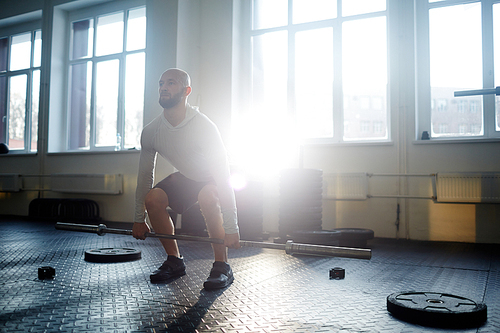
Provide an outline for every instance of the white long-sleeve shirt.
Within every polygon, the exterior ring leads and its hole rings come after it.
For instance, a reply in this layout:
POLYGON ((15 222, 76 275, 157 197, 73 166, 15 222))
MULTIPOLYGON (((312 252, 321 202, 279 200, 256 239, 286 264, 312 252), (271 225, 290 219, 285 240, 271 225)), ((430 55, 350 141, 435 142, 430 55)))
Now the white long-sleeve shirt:
POLYGON ((230 169, 226 150, 219 132, 215 124, 195 107, 188 105, 185 118, 180 124, 174 127, 166 119, 162 113, 143 129, 141 137, 141 150, 136 193, 135 214, 134 222, 145 222, 145 197, 152 187, 154 180, 153 172, 157 154, 161 155, 183 175, 190 179, 201 182, 215 180, 218 192, 223 219, 223 228, 227 234, 233 234, 238 232, 237 216, 234 192, 229 182, 230 176, 230 169))

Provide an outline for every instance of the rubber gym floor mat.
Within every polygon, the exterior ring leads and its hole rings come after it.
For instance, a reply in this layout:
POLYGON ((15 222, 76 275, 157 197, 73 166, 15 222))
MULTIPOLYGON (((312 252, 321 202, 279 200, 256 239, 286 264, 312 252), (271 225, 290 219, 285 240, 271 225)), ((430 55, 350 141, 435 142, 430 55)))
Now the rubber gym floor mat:
POLYGON ((234 283, 226 289, 215 291, 203 291, 203 283, 209 273, 213 260, 210 244, 178 241, 187 266, 187 275, 164 284, 152 284, 148 277, 166 258, 158 239, 136 240, 129 236, 108 234, 102 237, 92 234, 55 230, 53 223, 2 217, 0 221, 0 332, 239 332, 500 332, 500 246, 458 243, 423 242, 377 239, 368 242, 373 251, 371 260, 301 256, 293 256, 273 249, 244 248, 228 251, 235 278, 234 283), (488 321, 481 327, 455 330, 430 328, 395 319, 386 309, 387 295, 406 290, 427 291, 459 295, 488 305, 488 321), (133 261, 116 263, 97 263, 84 261, 85 251, 96 248, 133 248, 141 251, 142 259, 133 261), (55 268, 55 278, 38 280, 38 268, 48 266, 55 268), (345 269, 345 279, 330 279, 329 272, 334 266, 345 269))

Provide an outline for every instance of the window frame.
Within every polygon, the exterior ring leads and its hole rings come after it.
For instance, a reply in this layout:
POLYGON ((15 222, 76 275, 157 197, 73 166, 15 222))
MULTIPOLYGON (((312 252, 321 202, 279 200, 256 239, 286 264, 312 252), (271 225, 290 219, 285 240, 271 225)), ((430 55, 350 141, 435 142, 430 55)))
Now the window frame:
MULTIPOLYGON (((39 128, 40 126, 39 119, 36 119, 37 129, 32 129, 33 121, 32 117, 33 113, 32 107, 33 87, 33 72, 37 71, 41 72, 41 60, 39 66, 34 66, 35 43, 36 31, 42 33, 42 23, 41 19, 38 19, 16 24, 0 27, 0 38, 9 38, 8 48, 7 71, 0 73, 0 76, 6 77, 6 84, 5 109, 7 112, 4 119, 0 119, 0 124, 3 128, 6 136, 0 140, 8 145, 9 133, 8 125, 9 119, 10 90, 9 85, 10 78, 21 75, 26 75, 27 79, 26 90, 25 113, 24 136, 24 148, 18 149, 10 147, 9 154, 37 154, 39 150, 38 148, 39 142, 39 128), (30 32, 31 43, 30 58, 30 64, 28 68, 14 70, 10 70, 11 45, 12 37, 30 32), (36 146, 32 148, 32 139, 35 135, 37 138, 36 146)), ((38 106, 38 116, 40 119, 40 99, 38 106)), ((39 82, 39 87, 41 86, 41 82, 39 82)), ((41 37, 43 42, 43 35, 41 37)))
MULTIPOLYGON (((129 11, 143 7, 147 10, 146 0, 132 0, 101 4, 69 11, 67 21, 65 26, 68 31, 66 40, 65 63, 65 79, 68 83, 64 92, 65 98, 65 103, 64 116, 66 120, 64 129, 65 133, 65 143, 63 152, 73 153, 78 152, 110 152, 121 151, 134 148, 125 147, 124 133, 125 131, 125 99, 126 59, 128 55, 143 53, 146 57, 147 49, 146 45, 141 49, 137 49, 130 51, 126 51, 127 39, 128 16, 129 11), (97 64, 101 62, 115 59, 119 61, 118 80, 117 125, 117 132, 120 136, 116 144, 105 146, 96 145, 96 74, 97 64), (92 72, 90 94, 90 134, 88 147, 71 148, 70 143, 71 117, 71 66, 75 64, 82 64, 87 62, 92 62, 92 72), (117 53, 97 56, 96 51, 97 17, 109 15, 123 11, 123 37, 122 51, 117 53), (76 59, 71 59, 72 36, 72 23, 88 19, 93 19, 93 40, 92 55, 76 59)), ((137 150, 141 147, 133 147, 137 150)), ((142 111, 144 114, 144 106, 142 111)))
MULTIPOLYGON (((245 36, 247 40, 241 51, 250 55, 244 57, 246 63, 248 83, 242 86, 247 90, 239 95, 241 99, 252 103, 252 64, 253 60, 252 38, 267 33, 281 31, 286 31, 288 35, 288 78, 287 95, 288 113, 296 115, 293 95, 295 88, 295 63, 294 59, 295 39, 296 32, 325 28, 333 28, 333 71, 334 79, 332 96, 333 100, 332 114, 333 118, 333 136, 328 138, 309 138, 304 140, 304 144, 336 144, 357 145, 388 144, 392 143, 392 136, 393 127, 391 113, 391 83, 392 79, 390 57, 391 59, 391 27, 393 23, 390 16, 391 10, 391 0, 386 0, 386 10, 360 14, 342 16, 342 0, 337 0, 337 16, 334 18, 302 23, 293 23, 293 0, 288 0, 288 21, 286 25, 276 27, 257 29, 253 29, 254 15, 253 1, 249 1, 245 8, 245 12, 250 13, 249 18, 246 22, 247 29, 245 36), (344 123, 345 103, 342 82, 342 24, 346 22, 372 18, 384 17, 386 25, 386 51, 387 73, 387 85, 385 106, 387 138, 368 138, 344 139, 344 131, 348 124, 344 123)), ((241 112, 249 112, 246 108, 241 112)))
MULTIPOLYGON (((448 135, 440 137, 432 137, 431 127, 432 107, 430 75, 430 51, 429 10, 436 8, 475 3, 481 3, 482 63, 482 86, 476 89, 483 89, 494 87, 494 49, 493 26, 493 4, 500 4, 500 0, 445 0, 433 2, 414 0, 415 7, 415 50, 416 106, 416 131, 414 139, 416 143, 437 142, 462 142, 495 141, 500 140, 500 131, 495 130, 495 95, 483 95, 483 107, 481 111, 483 116, 483 135, 448 135), (423 132, 429 133, 429 139, 423 139, 423 132)), ((465 113, 472 113, 480 111, 475 101, 473 106, 470 102, 465 113)), ((474 124, 469 124, 472 128, 474 124)))

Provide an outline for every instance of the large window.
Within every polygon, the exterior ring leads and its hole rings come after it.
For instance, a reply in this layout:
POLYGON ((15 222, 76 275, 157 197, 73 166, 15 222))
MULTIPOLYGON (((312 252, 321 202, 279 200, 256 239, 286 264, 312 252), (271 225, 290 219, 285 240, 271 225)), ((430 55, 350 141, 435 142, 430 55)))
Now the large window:
POLYGON ((41 55, 41 30, 35 29, 0 37, 0 142, 7 144, 12 152, 37 152, 40 75, 41 55))
POLYGON ((306 140, 311 139, 327 142, 368 141, 383 141, 389 139, 389 124, 387 96, 388 86, 387 47, 387 13, 385 0, 254 0, 252 10, 251 49, 252 108, 251 117, 272 121, 274 134, 286 123, 295 123, 294 137, 306 140))
POLYGON ((500 1, 461 1, 431 0, 429 1, 416 1, 417 37, 417 78, 418 82, 417 109, 417 127, 419 136, 424 132, 429 133, 431 139, 463 139, 494 138, 500 136, 500 97, 493 94, 487 95, 474 95, 455 97, 455 92, 493 88, 500 85, 500 1))
POLYGON ((135 7, 111 12, 103 12, 90 17, 78 13, 72 14, 70 25, 71 37, 69 55, 68 75, 69 79, 68 106, 68 150, 116 150, 140 147, 140 135, 142 127, 144 96, 146 22, 146 7, 135 7))

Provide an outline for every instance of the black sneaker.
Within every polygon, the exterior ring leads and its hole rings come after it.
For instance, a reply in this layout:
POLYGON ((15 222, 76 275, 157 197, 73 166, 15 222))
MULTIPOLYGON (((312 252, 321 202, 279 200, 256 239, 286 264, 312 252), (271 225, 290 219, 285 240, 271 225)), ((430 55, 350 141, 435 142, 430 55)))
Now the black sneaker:
POLYGON ((158 270, 154 271, 150 276, 151 283, 158 283, 167 282, 172 279, 182 276, 186 274, 183 258, 178 258, 173 256, 169 256, 165 262, 161 266, 158 270))
POLYGON ((207 290, 219 289, 224 288, 231 284, 234 280, 233 273, 228 263, 216 261, 213 265, 213 267, 208 278, 204 283, 204 288, 207 290))

